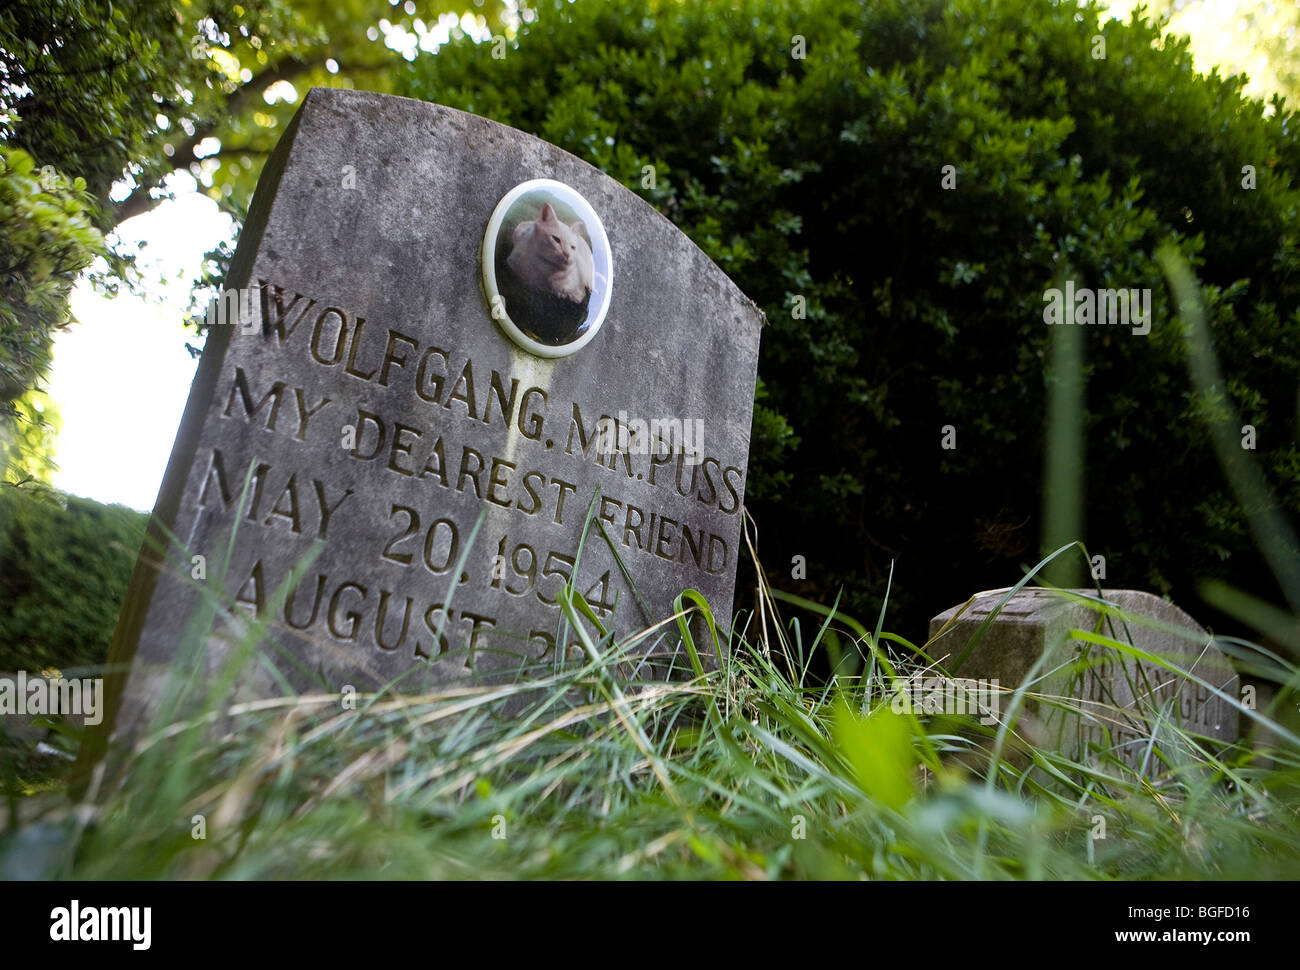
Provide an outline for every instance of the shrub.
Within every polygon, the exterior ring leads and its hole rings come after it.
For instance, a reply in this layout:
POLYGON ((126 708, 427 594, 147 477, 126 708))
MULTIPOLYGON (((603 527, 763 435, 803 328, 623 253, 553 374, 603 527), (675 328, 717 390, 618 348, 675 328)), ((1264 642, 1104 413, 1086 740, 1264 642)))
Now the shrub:
POLYGON ((45 494, 29 494, 27 489, 0 486, 0 670, 36 670, 49 666, 60 670, 104 663, 148 516, 120 505, 103 505, 87 499, 68 497, 64 508, 45 494))
POLYGON ((579 155, 642 194, 702 247, 766 312, 748 494, 767 564, 807 556, 808 580, 785 585, 828 599, 844 584, 848 611, 871 613, 896 558, 893 616, 913 636, 931 614, 1014 574, 1039 554, 1045 381, 1044 291, 1054 286, 1151 288, 1153 325, 1146 337, 1117 326, 1086 331, 1086 544, 1107 559, 1106 583, 1191 598, 1197 577, 1218 575, 1267 596, 1275 592, 1210 448, 1186 372, 1182 342, 1153 251, 1173 239, 1205 283, 1227 389, 1239 411, 1258 431, 1257 456, 1292 514, 1300 508, 1295 392, 1300 371, 1300 278, 1295 229, 1300 196, 1290 175, 1300 162, 1295 115, 1240 97, 1241 80, 1196 76, 1185 41, 1163 40, 1148 22, 1099 24, 1097 6, 1014 0, 735 0, 546 2, 502 60, 487 45, 453 44, 412 64, 396 91, 474 112, 534 133, 579 155), (945 424, 956 427, 956 450, 939 447, 945 424), (941 187, 947 165, 955 167, 956 188, 941 187), (804 319, 791 313, 797 296, 807 303, 804 319), (1243 188, 1246 165, 1253 166, 1255 188, 1243 188))

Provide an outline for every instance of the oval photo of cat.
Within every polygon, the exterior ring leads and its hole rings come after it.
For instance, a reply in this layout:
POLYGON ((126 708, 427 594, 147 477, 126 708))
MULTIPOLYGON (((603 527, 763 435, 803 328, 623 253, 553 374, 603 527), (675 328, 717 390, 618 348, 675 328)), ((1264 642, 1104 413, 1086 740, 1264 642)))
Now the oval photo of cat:
POLYGON ((514 187, 498 204, 487 227, 482 250, 484 288, 490 312, 509 337, 525 349, 540 356, 557 357, 574 353, 595 337, 610 303, 612 272, 611 250, 601 221, 587 201, 573 188, 554 180, 535 179, 514 187))

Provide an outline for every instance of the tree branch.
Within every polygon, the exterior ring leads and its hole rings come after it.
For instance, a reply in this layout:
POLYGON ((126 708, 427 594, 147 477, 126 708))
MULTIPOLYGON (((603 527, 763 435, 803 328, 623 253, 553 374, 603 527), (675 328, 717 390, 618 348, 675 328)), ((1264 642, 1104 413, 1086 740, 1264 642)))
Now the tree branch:
MULTIPOLYGON (((330 55, 324 52, 320 57, 312 59, 289 57, 264 70, 242 85, 224 101, 224 119, 206 121, 195 125, 194 133, 175 145, 170 161, 171 170, 188 170, 190 165, 200 160, 195 153, 200 143, 215 132, 226 119, 236 116, 248 108, 273 84, 283 81, 291 81, 314 70, 323 68, 330 55)), ((149 211, 162 200, 151 195, 151 190, 160 186, 162 179, 148 178, 141 182, 126 199, 114 205, 113 212, 114 226, 132 217, 149 211)), ((383 69, 389 62, 358 64, 345 70, 359 73, 383 69)), ((346 69, 340 64, 340 73, 346 69)))

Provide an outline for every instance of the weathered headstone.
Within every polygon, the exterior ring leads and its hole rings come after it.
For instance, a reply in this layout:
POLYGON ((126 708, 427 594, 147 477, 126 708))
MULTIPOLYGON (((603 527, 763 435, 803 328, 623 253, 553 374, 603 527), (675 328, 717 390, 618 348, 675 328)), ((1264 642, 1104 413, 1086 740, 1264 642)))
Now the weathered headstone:
MULTIPOLYGON (((522 132, 441 106, 364 92, 311 90, 262 175, 226 285, 232 299, 216 313, 151 522, 152 538, 176 537, 164 559, 141 555, 110 656, 133 669, 109 694, 133 720, 158 689, 206 584, 217 582, 229 548, 224 584, 244 616, 260 611, 289 661, 279 669, 296 688, 375 689, 405 674, 400 689, 517 676, 520 666, 554 656, 561 615, 555 596, 578 564, 577 588, 620 638, 672 615, 674 597, 689 587, 703 592, 723 629, 730 623, 762 314, 696 246, 634 193, 576 157, 522 132), (277 596, 296 565, 318 545, 320 551, 286 596, 277 596), (580 538, 594 497, 595 520, 579 555, 580 538)), ((218 668, 242 624, 219 619, 203 653, 209 672, 218 668)), ((244 672, 244 691, 275 690, 271 676, 259 667, 244 672)))
POLYGON ((1006 696, 1027 679, 1040 657, 1048 655, 1029 694, 1059 698, 1061 706, 1034 704, 1048 731, 1048 742, 1071 758, 1089 762, 1098 748, 1110 751, 1134 767, 1141 765, 1154 722, 1166 724, 1227 744, 1238 739, 1238 710, 1205 686, 1153 662, 1070 636, 1071 629, 1093 632, 1131 646, 1191 674, 1232 698, 1239 698, 1238 678, 1228 660, 1206 631, 1181 609, 1151 594, 1133 590, 1104 590, 1104 602, 1130 616, 1188 632, 1189 636, 1115 616, 1097 602, 1096 590, 1070 591, 1093 602, 1074 601, 1051 589, 1024 587, 1002 605, 980 639, 970 646, 972 638, 1001 602, 1007 590, 983 593, 971 603, 956 606, 931 619, 929 655, 949 670, 959 662, 958 676, 980 680, 997 679, 1006 696))

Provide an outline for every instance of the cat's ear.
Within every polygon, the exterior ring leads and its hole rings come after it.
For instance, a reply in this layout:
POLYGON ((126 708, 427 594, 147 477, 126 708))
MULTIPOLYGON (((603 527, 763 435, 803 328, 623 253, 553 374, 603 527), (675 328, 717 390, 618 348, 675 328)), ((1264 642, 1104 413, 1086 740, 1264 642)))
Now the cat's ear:
POLYGON ((554 211, 548 203, 543 205, 538 217, 538 221, 542 222, 553 221, 556 219, 554 211))
POLYGON ((586 241, 590 244, 590 240, 585 226, 581 220, 577 220, 568 227, 586 241))

